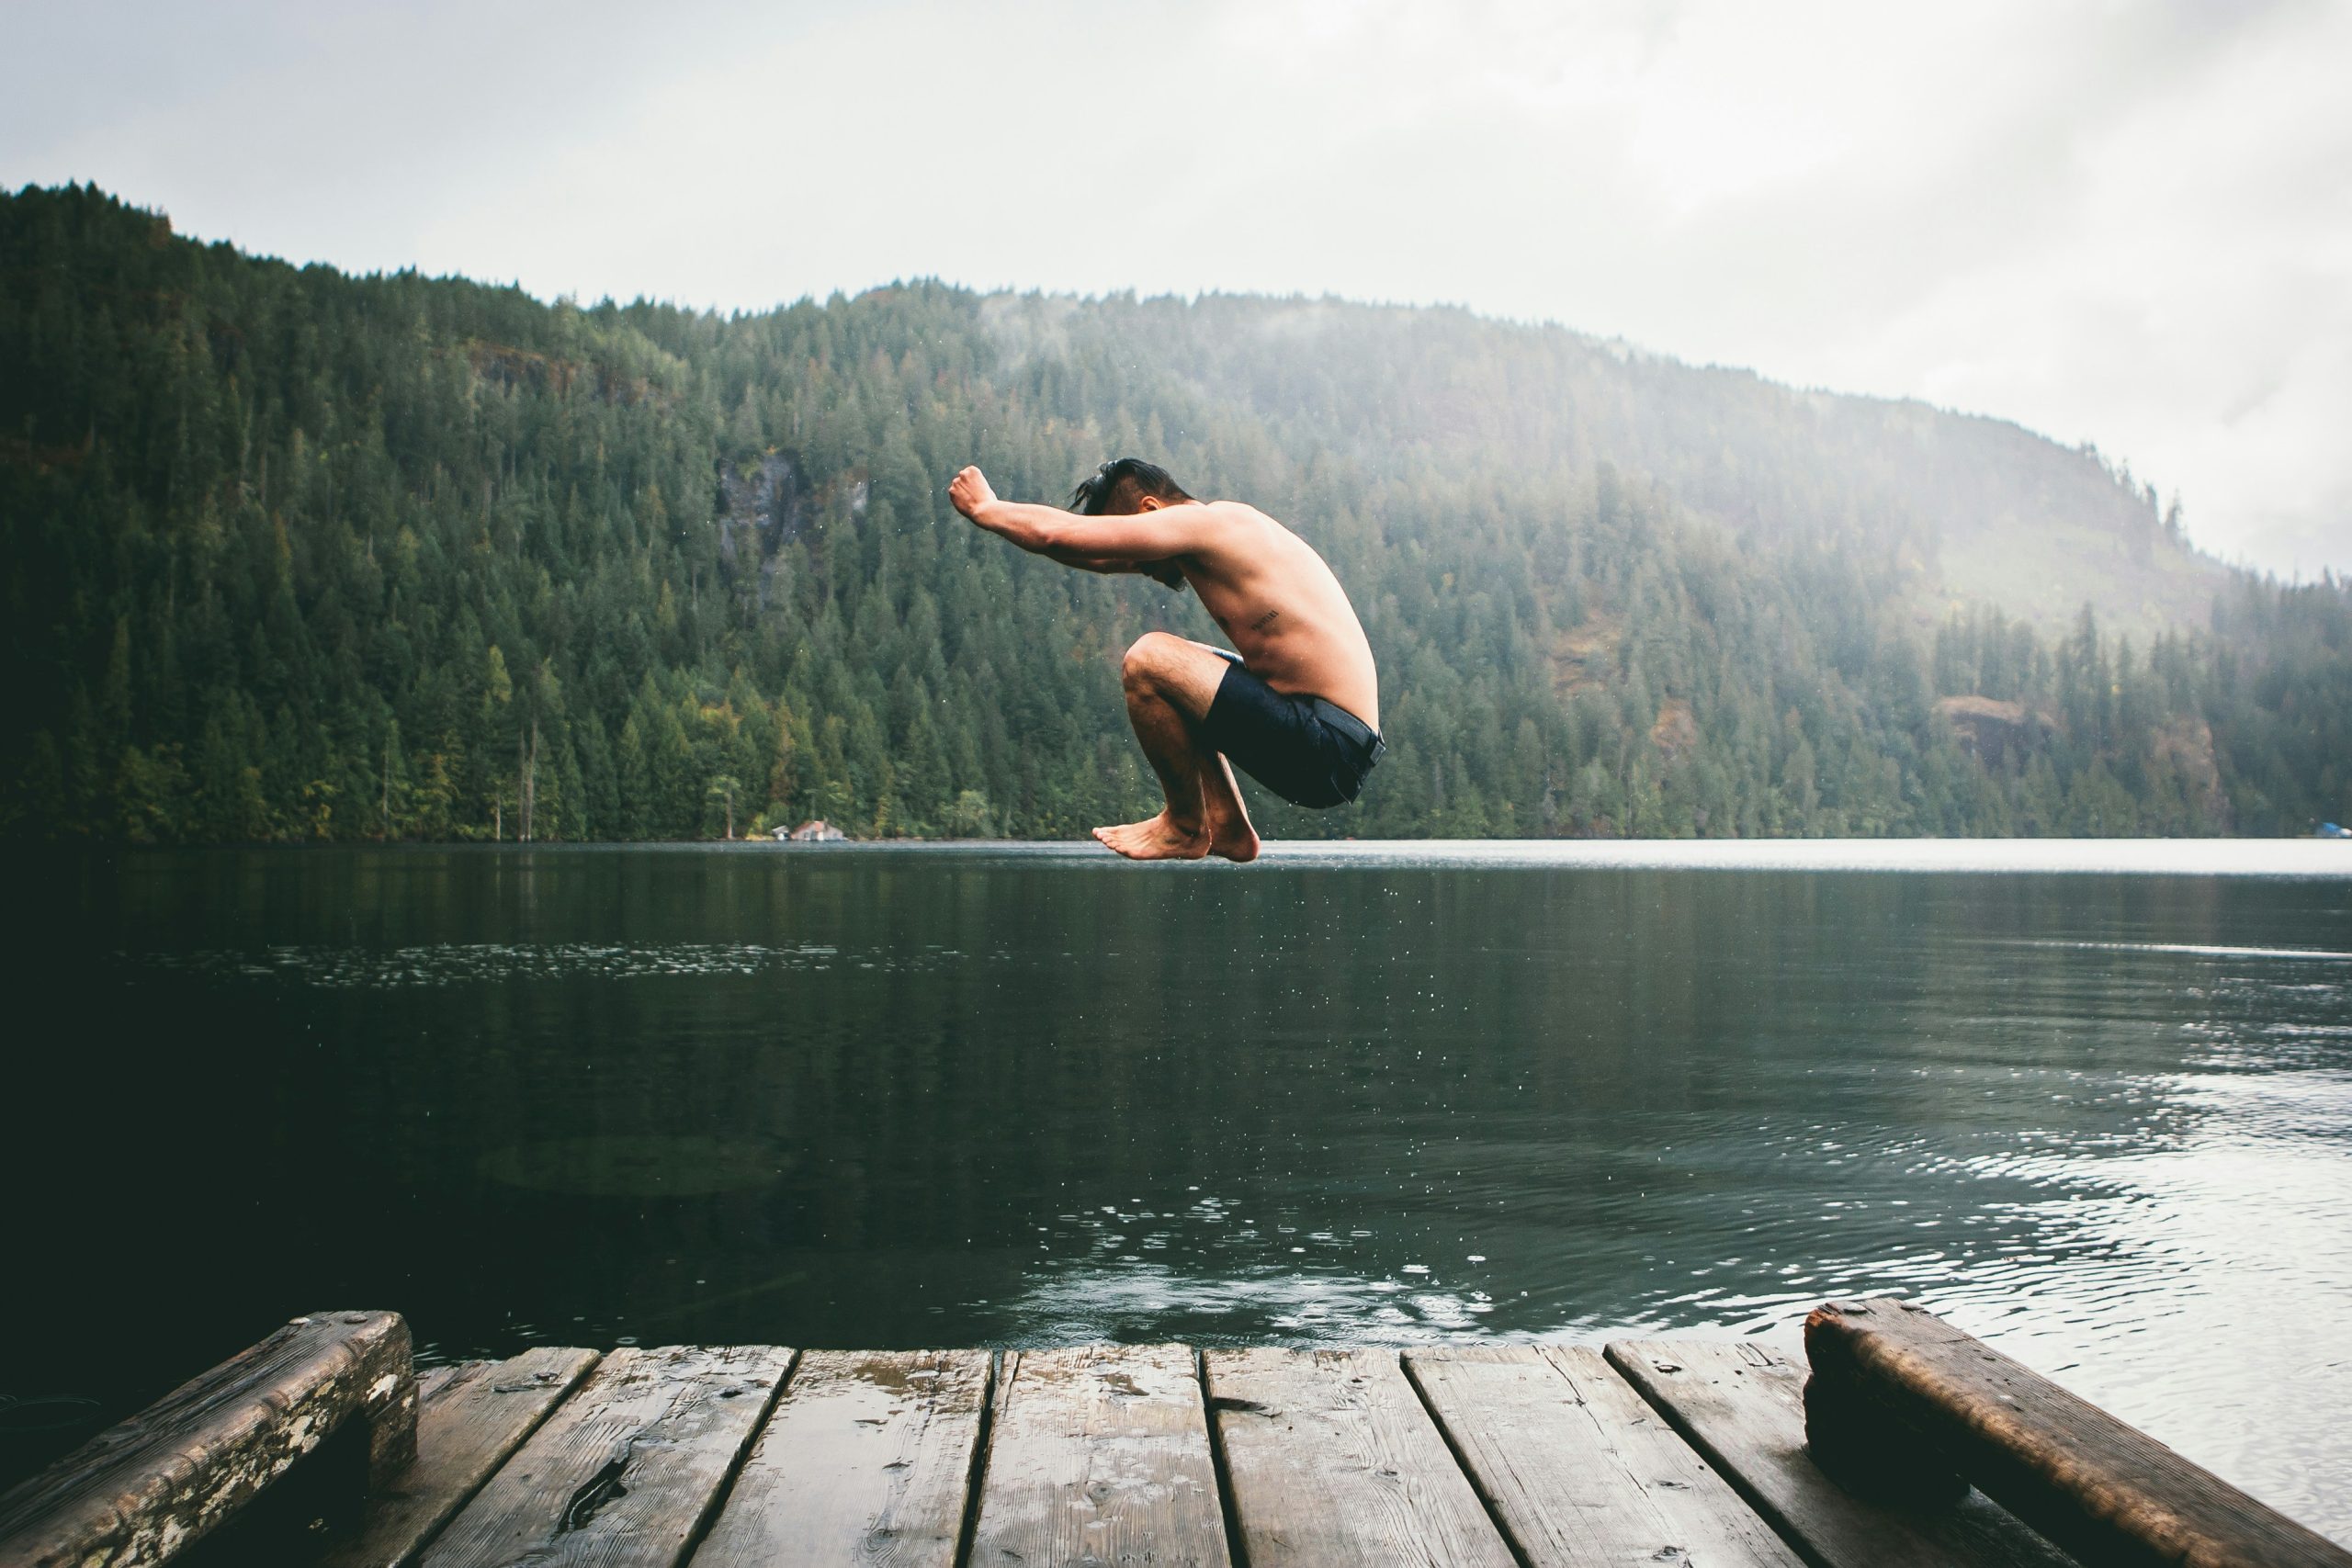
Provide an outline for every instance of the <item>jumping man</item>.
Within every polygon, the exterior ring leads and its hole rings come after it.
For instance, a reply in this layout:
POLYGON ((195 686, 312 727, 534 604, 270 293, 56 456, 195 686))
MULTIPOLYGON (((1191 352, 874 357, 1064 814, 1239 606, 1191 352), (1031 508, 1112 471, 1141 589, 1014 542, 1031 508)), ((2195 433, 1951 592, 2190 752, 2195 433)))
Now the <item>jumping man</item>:
POLYGON ((1275 520, 1241 502, 1197 502, 1155 464, 1128 457, 1105 463, 1075 491, 1071 511, 1000 500, 978 467, 964 468, 948 489, 952 502, 972 523, 1028 550, 1085 570, 1148 575, 1180 592, 1188 582, 1239 654, 1155 631, 1127 649, 1121 671, 1130 720, 1166 795, 1164 810, 1148 820, 1092 830, 1105 846, 1134 859, 1255 858, 1261 845, 1238 792, 1228 759, 1285 800, 1317 809, 1353 801, 1381 751, 1376 671, 1367 640, 1344 591, 1318 553, 1275 520))

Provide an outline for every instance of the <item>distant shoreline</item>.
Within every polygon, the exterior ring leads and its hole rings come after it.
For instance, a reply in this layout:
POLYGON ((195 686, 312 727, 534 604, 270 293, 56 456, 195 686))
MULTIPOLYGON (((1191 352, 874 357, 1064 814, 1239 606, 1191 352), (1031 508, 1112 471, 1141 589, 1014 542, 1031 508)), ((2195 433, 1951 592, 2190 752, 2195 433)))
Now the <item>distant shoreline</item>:
POLYGON ((1319 840, 1270 840, 1256 866, 1237 866, 1216 860, 1143 865, 1122 860, 1089 840, 888 840, 790 843, 759 840, 503 843, 475 841, 180 846, 108 846, 98 852, 139 858, 246 853, 274 856, 521 852, 556 854, 752 852, 807 857, 952 856, 1013 862, 1050 862, 1132 870, 1245 875, 1257 869, 1402 870, 1910 872, 1939 874, 2165 875, 2352 880, 2352 841, 2308 838, 2202 838, 2195 839, 1319 840))

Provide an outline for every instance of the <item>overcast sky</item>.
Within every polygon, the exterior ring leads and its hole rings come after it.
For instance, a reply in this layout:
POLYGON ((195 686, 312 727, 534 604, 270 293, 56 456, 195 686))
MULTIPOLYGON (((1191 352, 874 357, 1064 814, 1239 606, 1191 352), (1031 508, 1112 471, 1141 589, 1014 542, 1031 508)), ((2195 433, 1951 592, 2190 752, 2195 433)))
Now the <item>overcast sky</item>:
POLYGON ((1320 3, 715 5, 569 4, 0 4, 11 65, 0 107, 0 182, 87 180, 170 213, 181 231, 360 271, 412 265, 563 292, 749 309, 911 276, 1078 292, 1260 290, 1470 305, 1805 385, 1923 399, 2098 446, 2184 502, 2199 544, 2279 572, 2352 569, 2352 0, 1978 0, 1965 6, 1868 3, 1320 3))

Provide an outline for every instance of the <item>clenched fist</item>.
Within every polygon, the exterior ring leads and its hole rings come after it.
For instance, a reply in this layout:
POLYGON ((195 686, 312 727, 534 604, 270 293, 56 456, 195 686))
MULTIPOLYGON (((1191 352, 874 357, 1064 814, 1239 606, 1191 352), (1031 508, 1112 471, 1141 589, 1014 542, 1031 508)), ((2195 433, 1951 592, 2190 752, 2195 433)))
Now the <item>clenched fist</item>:
POLYGON ((981 509, 998 498, 979 468, 967 465, 956 474, 947 490, 951 502, 960 513, 977 522, 981 509))

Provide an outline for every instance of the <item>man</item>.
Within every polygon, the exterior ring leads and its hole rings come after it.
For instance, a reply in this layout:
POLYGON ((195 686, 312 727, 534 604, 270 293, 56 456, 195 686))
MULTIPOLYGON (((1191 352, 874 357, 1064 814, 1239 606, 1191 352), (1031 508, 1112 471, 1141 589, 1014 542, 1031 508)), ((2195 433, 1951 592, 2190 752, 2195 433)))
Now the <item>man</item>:
POLYGON ((1180 591, 1188 582, 1239 655, 1163 633, 1146 634, 1124 656, 1123 684, 1132 725, 1164 790, 1165 808, 1148 820, 1093 829, 1098 840, 1133 859, 1254 858, 1261 845, 1238 795, 1227 759, 1288 801, 1317 809, 1353 801, 1381 751, 1376 671, 1363 631, 1342 588, 1317 553, 1275 520, 1242 502, 1196 501, 1157 465, 1128 457, 1109 462, 1076 489, 1070 511, 1000 500, 978 467, 965 467, 949 486, 951 502, 974 524, 1025 549, 1085 570, 1143 573, 1180 591))

